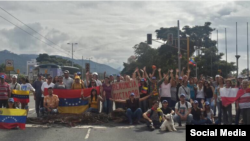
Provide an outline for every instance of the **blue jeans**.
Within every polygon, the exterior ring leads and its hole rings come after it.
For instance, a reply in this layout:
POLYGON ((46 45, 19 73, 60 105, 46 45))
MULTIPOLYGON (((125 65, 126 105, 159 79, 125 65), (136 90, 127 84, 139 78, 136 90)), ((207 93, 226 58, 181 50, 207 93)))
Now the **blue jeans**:
POLYGON ((210 107, 213 111, 214 109, 214 102, 212 102, 212 98, 206 98, 206 102, 207 100, 210 104, 210 107))
POLYGON ((218 114, 218 118, 215 123, 216 124, 221 124, 222 120, 222 103, 220 100, 218 103, 217 101, 218 114))
POLYGON ((191 124, 196 125, 201 125, 208 124, 212 124, 212 121, 209 119, 203 119, 199 120, 193 120, 192 119, 191 124))
MULTIPOLYGON (((176 114, 174 117, 174 121, 178 123, 180 124, 178 125, 181 125, 181 121, 182 121, 180 116, 176 114)), ((193 115, 191 114, 190 113, 187 117, 186 122, 187 124, 191 124, 192 118, 193 120, 193 115)))
POLYGON ((107 114, 111 113, 113 110, 113 101, 111 101, 108 99, 106 99, 103 103, 103 112, 105 112, 107 114))
POLYGON ((216 116, 216 107, 218 106, 215 106, 215 100, 213 100, 212 102, 211 100, 211 105, 213 105, 213 109, 212 109, 214 113, 214 116, 216 116))
POLYGON ((126 114, 129 120, 130 124, 132 124, 132 118, 136 118, 136 120, 140 121, 142 113, 142 112, 141 108, 136 109, 136 111, 132 112, 133 111, 129 108, 128 107, 126 114))
POLYGON ((97 113, 99 113, 99 110, 95 108, 90 107, 90 108, 86 110, 86 112, 97 113))
POLYGON ((50 114, 57 114, 58 113, 58 109, 51 109, 51 112, 48 112, 47 108, 43 107, 42 108, 41 106, 40 111, 44 116, 45 113, 50 114))

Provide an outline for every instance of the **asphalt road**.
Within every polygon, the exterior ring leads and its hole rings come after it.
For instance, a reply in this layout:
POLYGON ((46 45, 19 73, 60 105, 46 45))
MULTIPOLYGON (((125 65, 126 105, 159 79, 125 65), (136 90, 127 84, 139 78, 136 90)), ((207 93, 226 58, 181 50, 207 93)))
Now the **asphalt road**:
POLYGON ((77 141, 87 140, 90 141, 117 141, 115 140, 124 141, 133 141, 138 140, 136 141, 168 140, 185 141, 185 129, 176 129, 179 131, 173 132, 162 132, 158 130, 152 131, 147 130, 146 125, 140 125, 138 126, 129 128, 129 127, 100 127, 77 127, 70 128, 64 127, 53 127, 49 128, 43 127, 28 127, 24 130, 15 130, 17 129, 9 130, 0 130, 0 141, 16 141, 14 140, 22 141, 70 141, 68 140, 77 141))

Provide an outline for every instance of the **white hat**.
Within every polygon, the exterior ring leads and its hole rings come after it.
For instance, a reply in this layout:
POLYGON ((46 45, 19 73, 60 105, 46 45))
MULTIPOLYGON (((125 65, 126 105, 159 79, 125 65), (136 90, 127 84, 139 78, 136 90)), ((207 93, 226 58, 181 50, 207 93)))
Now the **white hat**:
POLYGON ((12 78, 17 78, 17 76, 15 75, 13 75, 12 78))
POLYGON ((220 75, 216 75, 215 77, 220 77, 220 75))
POLYGON ((98 75, 98 73, 97 72, 93 72, 92 75, 98 75))

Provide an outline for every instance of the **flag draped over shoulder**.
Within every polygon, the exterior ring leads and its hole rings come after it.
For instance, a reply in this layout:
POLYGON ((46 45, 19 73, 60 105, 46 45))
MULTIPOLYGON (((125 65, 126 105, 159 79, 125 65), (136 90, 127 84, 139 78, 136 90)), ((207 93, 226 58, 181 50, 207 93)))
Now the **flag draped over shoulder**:
POLYGON ((248 88, 247 87, 246 92, 242 89, 239 90, 237 94, 237 101, 239 104, 240 109, 249 108, 250 108, 250 89, 248 88))
POLYGON ((28 103, 29 103, 29 91, 17 90, 12 90, 12 94, 15 102, 28 103))
POLYGON ((12 109, 0 108, 0 128, 5 129, 11 129, 17 127, 19 127, 21 129, 25 129, 25 127, 27 116, 27 111, 23 109, 12 109))
POLYGON ((148 88, 146 87, 142 87, 141 91, 143 94, 147 94, 148 88))
MULTIPOLYGON (((58 95, 59 101, 59 105, 58 109, 59 113, 77 114, 80 114, 87 110, 89 107, 89 105, 88 100, 83 100, 81 97, 81 93, 82 89, 76 89, 72 90, 64 89, 53 89, 53 94, 54 94, 58 95)), ((94 88, 90 88, 88 89, 84 89, 84 96, 87 97, 90 95, 91 91, 94 88)), ((101 93, 100 92, 100 87, 95 87, 96 91, 97 89, 97 94, 101 93)), ((48 91, 47 87, 44 91, 44 94, 45 96, 48 95, 48 91)))
POLYGON ((239 94, 238 95, 238 90, 240 89, 236 88, 227 88, 229 89, 225 88, 221 88, 220 91, 220 96, 222 101, 222 105, 224 106, 228 106, 228 105, 233 103, 241 96, 243 95, 239 94))

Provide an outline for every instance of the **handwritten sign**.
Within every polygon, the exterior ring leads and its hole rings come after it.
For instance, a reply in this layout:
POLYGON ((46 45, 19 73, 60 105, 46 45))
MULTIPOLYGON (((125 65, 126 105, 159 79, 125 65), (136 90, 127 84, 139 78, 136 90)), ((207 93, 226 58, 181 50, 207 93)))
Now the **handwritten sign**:
POLYGON ((137 81, 135 80, 133 81, 126 82, 122 82, 114 83, 112 84, 113 92, 112 98, 115 99, 127 99, 129 98, 131 93, 134 93, 135 94, 135 98, 139 98, 140 94, 139 93, 139 86, 137 81))

